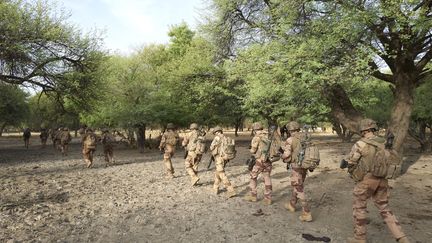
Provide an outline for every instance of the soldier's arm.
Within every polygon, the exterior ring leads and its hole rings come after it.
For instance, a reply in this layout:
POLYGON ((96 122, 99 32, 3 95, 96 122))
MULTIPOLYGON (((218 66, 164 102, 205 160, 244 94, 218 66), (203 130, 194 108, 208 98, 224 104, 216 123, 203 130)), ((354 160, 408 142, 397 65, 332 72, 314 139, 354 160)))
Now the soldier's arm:
POLYGON ((366 144, 362 141, 357 141, 353 146, 350 153, 347 158, 348 164, 354 165, 358 164, 359 161, 362 156, 361 150, 365 145, 366 144))
POLYGON ((292 139, 293 141, 292 137, 289 137, 285 142, 283 148, 284 152, 282 156, 282 160, 283 159, 286 161, 291 161, 292 149, 292 139))
POLYGON ((182 145, 183 147, 187 146, 187 145, 189 142, 189 136, 187 133, 183 138, 182 145))
POLYGON ((256 136, 252 139, 251 144, 250 153, 255 154, 257 152, 260 140, 261 139, 257 136, 256 136))
POLYGON ((216 135, 212 142, 210 146, 210 150, 212 151, 218 146, 220 142, 220 138, 217 136, 216 135))
POLYGON ((164 133, 161 138, 161 143, 160 141, 159 147, 160 149, 164 147, 166 142, 166 138, 165 133, 164 133))

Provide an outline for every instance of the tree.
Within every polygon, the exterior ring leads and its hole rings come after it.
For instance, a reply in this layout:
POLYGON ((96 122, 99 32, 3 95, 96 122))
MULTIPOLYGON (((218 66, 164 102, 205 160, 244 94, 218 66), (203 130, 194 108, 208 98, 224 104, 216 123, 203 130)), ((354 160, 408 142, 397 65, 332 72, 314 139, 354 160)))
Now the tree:
POLYGON ((6 84, 0 83, 0 137, 4 129, 7 125, 14 126, 20 126, 22 122, 24 122, 28 115, 29 109, 27 102, 27 96, 29 95, 15 85, 6 84))
POLYGON ((307 0, 301 1, 215 1, 213 6, 216 18, 210 25, 216 40, 223 44, 221 53, 228 55, 236 55, 238 48, 244 48, 253 43, 265 43, 269 41, 278 41, 289 46, 294 42, 305 55, 297 61, 303 69, 316 76, 323 89, 323 94, 329 102, 333 118, 351 130, 358 132, 357 123, 365 116, 352 105, 344 86, 353 80, 343 80, 343 73, 352 74, 344 77, 364 79, 366 73, 391 85, 394 97, 389 128, 396 134, 395 148, 400 150, 407 133, 410 118, 413 107, 415 89, 430 73, 425 67, 432 57, 431 12, 431 1, 314 1, 307 0), (383 67, 388 67, 392 73, 382 73, 383 67), (339 74, 332 82, 332 74, 339 74), (304 64, 312 64, 311 68, 304 64))
POLYGON ((84 107, 87 101, 93 98, 91 90, 94 90, 100 63, 104 58, 105 54, 101 51, 101 40, 96 33, 83 34, 77 29, 66 22, 67 16, 63 11, 59 11, 47 1, 40 1, 32 2, 16 0, 0 1, 0 16, 2 16, 0 27, 0 70, 0 82, 13 84, 40 89, 44 92, 54 92, 59 96, 68 96, 68 99, 84 107))

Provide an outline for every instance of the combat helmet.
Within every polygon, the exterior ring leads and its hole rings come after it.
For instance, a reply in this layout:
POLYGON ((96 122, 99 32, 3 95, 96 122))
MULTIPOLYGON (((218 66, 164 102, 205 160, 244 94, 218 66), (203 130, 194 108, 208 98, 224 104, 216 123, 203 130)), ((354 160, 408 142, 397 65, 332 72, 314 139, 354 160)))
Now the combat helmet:
POLYGON ((172 123, 168 123, 166 127, 166 129, 174 129, 174 124, 172 123))
POLYGON ((213 130, 212 133, 214 134, 219 131, 222 132, 222 128, 220 126, 216 126, 211 130, 213 130))
POLYGON ((299 123, 295 121, 293 121, 289 122, 286 126, 286 127, 288 131, 292 131, 299 130, 300 128, 300 127, 299 123))
POLYGON ((191 130, 196 129, 194 130, 198 129, 198 124, 196 123, 192 123, 191 125, 190 123, 190 128, 191 130))
POLYGON ((263 130, 263 127, 261 123, 257 122, 255 122, 254 124, 253 122, 252 129, 255 130, 263 130))
POLYGON ((374 120, 367 118, 364 119, 362 119, 359 124, 359 130, 361 131, 365 131, 371 129, 379 130, 378 129, 377 123, 374 120))

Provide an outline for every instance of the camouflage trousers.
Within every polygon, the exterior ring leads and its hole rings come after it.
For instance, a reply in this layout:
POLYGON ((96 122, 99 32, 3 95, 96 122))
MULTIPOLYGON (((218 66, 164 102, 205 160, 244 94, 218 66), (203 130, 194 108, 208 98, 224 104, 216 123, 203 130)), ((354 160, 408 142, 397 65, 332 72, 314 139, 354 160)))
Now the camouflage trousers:
POLYGON ((216 167, 214 179, 215 179, 213 187, 215 189, 219 189, 219 187, 221 183, 222 182, 225 188, 229 191, 233 191, 234 189, 231 183, 226 175, 224 168, 225 166, 225 160, 219 156, 217 154, 215 157, 215 167, 216 167))
POLYGON ((30 143, 30 138, 24 138, 24 144, 25 148, 28 148, 30 143))
POLYGON ((189 151, 185 161, 185 168, 187 172, 191 177, 192 178, 196 178, 197 176, 197 170, 195 170, 195 164, 197 156, 197 155, 195 152, 189 151))
POLYGON ((310 212, 310 210, 304 191, 304 182, 307 174, 307 170, 302 168, 292 168, 291 177, 290 179, 292 188, 290 203, 294 208, 298 201, 299 200, 302 206, 303 211, 306 212, 310 212))
POLYGON ((87 167, 91 167, 93 163, 93 157, 95 150, 95 148, 86 148, 84 147, 82 152, 83 152, 84 161, 86 162, 87 166, 87 167))
POLYGON ((103 148, 105 161, 107 164, 112 163, 114 162, 113 153, 113 147, 111 146, 106 146, 106 144, 103 148))
POLYGON ((194 159, 194 163, 193 167, 194 171, 198 172, 198 166, 200 163, 202 159, 202 154, 197 154, 195 160, 194 159))
POLYGON ((388 203, 389 192, 388 191, 388 180, 386 179, 374 177, 370 174, 367 174, 362 181, 358 182, 354 188, 353 193, 353 208, 354 230, 354 238, 361 240, 366 240, 366 229, 367 207, 367 201, 370 197, 374 202, 387 226, 396 240, 405 236, 399 223, 395 216, 390 209, 388 203))
POLYGON ((68 152, 68 144, 66 143, 61 143, 60 145, 60 149, 63 156, 67 156, 68 152))
POLYGON ((250 173, 251 180, 249 186, 251 191, 251 195, 255 197, 257 196, 257 180, 258 177, 261 172, 264 179, 265 190, 264 193, 264 198, 269 199, 271 200, 272 196, 272 184, 270 175, 272 170, 272 163, 268 162, 263 163, 257 160, 255 165, 250 173))
POLYGON ((165 170, 168 176, 172 176, 174 173, 174 167, 173 169, 171 158, 173 157, 175 150, 174 146, 170 145, 171 144, 166 144, 164 150, 163 160, 164 159, 165 170))
POLYGON ((41 143, 42 147, 45 147, 47 142, 47 139, 41 139, 41 143))

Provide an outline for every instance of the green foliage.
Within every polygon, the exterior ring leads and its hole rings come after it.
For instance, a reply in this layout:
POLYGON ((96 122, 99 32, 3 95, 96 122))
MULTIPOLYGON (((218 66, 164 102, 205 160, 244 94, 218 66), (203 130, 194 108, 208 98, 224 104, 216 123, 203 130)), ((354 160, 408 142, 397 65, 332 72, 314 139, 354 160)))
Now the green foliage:
POLYGON ((101 51, 101 40, 98 33, 92 33, 84 34, 72 25, 67 23, 67 15, 61 10, 57 10, 55 5, 47 1, 30 1, 9 0, 0 2, 0 13, 1 19, 0 34, 0 82, 4 82, 36 88, 45 92, 52 92, 65 97, 82 108, 88 108, 86 102, 93 98, 93 92, 97 85, 99 66, 104 59, 105 54, 101 51))
POLYGON ((25 92, 15 85, 6 84, 0 83, 0 126, 2 129, 4 125, 15 126, 20 126, 24 122, 28 115, 29 109, 27 102, 27 96, 29 96, 25 92))

